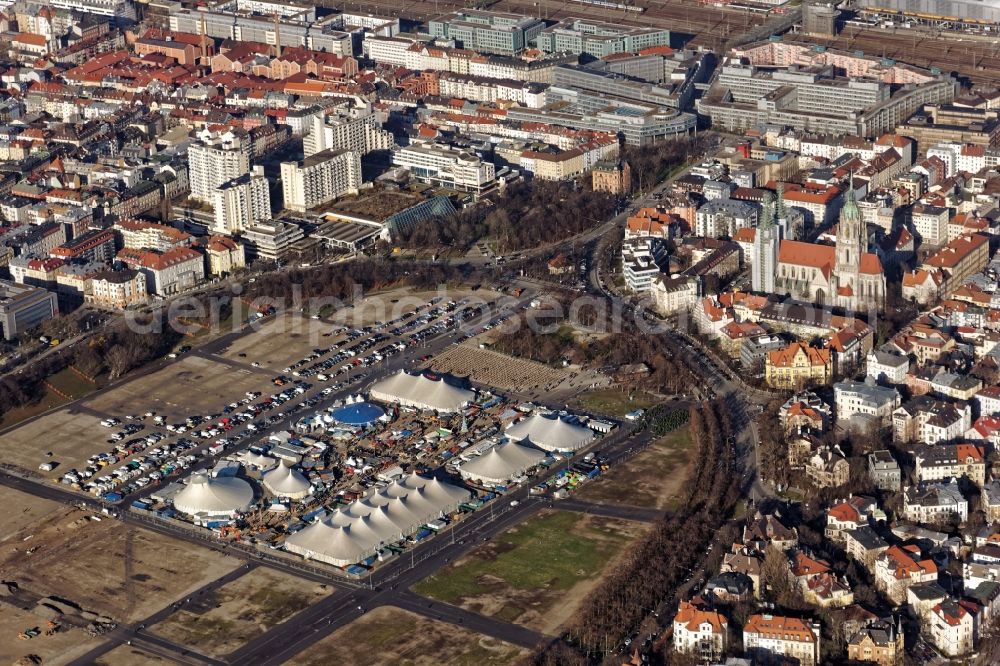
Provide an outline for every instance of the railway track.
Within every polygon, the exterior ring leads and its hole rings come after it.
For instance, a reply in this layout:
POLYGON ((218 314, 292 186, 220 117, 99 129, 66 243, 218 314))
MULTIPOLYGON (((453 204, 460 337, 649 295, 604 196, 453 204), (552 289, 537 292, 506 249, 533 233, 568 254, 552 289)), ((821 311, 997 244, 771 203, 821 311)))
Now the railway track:
MULTIPOLYGON (((570 0, 500 0, 491 4, 489 9, 537 16, 551 21, 576 16, 636 27, 660 27, 693 36, 692 44, 711 46, 725 40, 734 33, 741 33, 764 22, 767 15, 734 8, 723 8, 702 4, 694 0, 638 0, 634 5, 643 9, 641 13, 584 4, 570 0)), ((359 2, 336 3, 331 0, 322 0, 323 6, 342 6, 347 11, 361 11, 378 15, 395 16, 411 21, 425 22, 437 15, 466 8, 467 3, 457 0, 366 0, 359 2)))
POLYGON ((835 38, 810 37, 808 41, 829 45, 833 48, 850 51, 861 50, 867 55, 890 58, 924 68, 936 67, 946 73, 954 73, 980 85, 1000 85, 1000 44, 971 40, 963 40, 959 37, 938 37, 914 31, 849 28, 835 38))

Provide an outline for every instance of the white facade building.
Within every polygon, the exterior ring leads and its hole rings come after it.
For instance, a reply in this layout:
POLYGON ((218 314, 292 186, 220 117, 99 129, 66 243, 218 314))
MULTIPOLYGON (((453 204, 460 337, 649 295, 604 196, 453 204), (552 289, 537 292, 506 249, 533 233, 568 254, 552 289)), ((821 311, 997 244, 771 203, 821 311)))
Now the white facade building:
POLYGON ((213 203, 215 216, 214 233, 230 235, 243 232, 247 228, 258 221, 272 219, 269 186, 262 167, 255 166, 252 173, 246 174, 220 185, 213 191, 213 203))
POLYGON ((356 194, 362 183, 361 161, 359 153, 344 149, 330 149, 313 154, 298 162, 282 162, 281 171, 285 208, 299 212, 303 212, 331 201, 347 194, 356 194))
POLYGON ((934 606, 928 618, 928 633, 933 644, 942 654, 948 657, 956 657, 973 652, 975 641, 975 619, 971 613, 957 601, 949 599, 934 606))
POLYGON ((638 237, 625 240, 622 246, 622 265, 626 286, 635 293, 645 293, 650 291, 653 281, 661 275, 669 259, 666 244, 662 239, 651 237, 638 237))
POLYGON ((893 411, 900 405, 900 395, 896 389, 877 386, 872 384, 850 381, 843 381, 834 385, 836 413, 838 421, 845 422, 855 416, 860 415, 877 420, 881 425, 890 425, 893 411))
POLYGON ((877 382, 892 384, 904 384, 909 367, 909 359, 905 356, 874 350, 867 355, 866 376, 877 382))
POLYGON ((494 165, 481 159, 476 155, 444 144, 422 143, 399 148, 393 152, 393 165, 408 169, 413 177, 420 181, 460 190, 481 193, 495 186, 495 169, 494 165))
POLYGON ((377 150, 391 150, 396 143, 391 132, 383 129, 369 103, 350 106, 346 105, 335 107, 332 113, 312 117, 311 126, 303 140, 304 156, 308 157, 323 151, 333 149, 343 149, 352 151, 361 156, 377 150))
POLYGON ((744 201, 728 199, 716 199, 707 202, 699 208, 696 214, 696 234, 700 236, 715 238, 726 236, 732 237, 739 229, 757 226, 758 216, 758 210, 754 204, 744 201))
POLYGON ((191 145, 188 150, 190 173, 191 198, 208 203, 213 203, 215 189, 221 185, 250 172, 250 145, 248 136, 244 133, 227 132, 222 134, 214 134, 206 129, 198 133, 199 142, 191 145))

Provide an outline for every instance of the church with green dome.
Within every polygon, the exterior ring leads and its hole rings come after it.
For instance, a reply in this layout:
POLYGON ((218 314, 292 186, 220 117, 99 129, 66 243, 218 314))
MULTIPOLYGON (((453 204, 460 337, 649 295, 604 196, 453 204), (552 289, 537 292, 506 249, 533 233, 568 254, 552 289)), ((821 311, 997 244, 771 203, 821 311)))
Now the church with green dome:
POLYGON ((780 240, 774 291, 798 300, 860 312, 883 309, 886 291, 886 281, 881 262, 877 255, 868 252, 866 226, 860 209, 855 199, 853 188, 849 187, 848 200, 841 209, 834 246, 788 240, 780 240))

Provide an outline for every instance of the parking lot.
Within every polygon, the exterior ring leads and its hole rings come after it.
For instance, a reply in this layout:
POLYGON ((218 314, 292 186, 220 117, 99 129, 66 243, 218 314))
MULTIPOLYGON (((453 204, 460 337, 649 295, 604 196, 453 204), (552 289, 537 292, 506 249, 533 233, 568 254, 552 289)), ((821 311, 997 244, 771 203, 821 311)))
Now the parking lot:
POLYGON ((197 413, 205 414, 219 411, 236 396, 250 390, 261 390, 269 385, 268 375, 263 371, 231 367, 221 362, 187 354, 160 370, 133 380, 108 391, 103 391, 82 403, 87 407, 109 416, 121 418, 131 414, 140 414, 150 411, 169 416, 197 413))
POLYGON ((0 451, 6 463, 19 469, 22 473, 37 474, 53 479, 66 470, 80 465, 92 453, 99 451, 108 434, 106 429, 99 425, 100 418, 92 414, 72 410, 68 408, 51 413, 43 418, 32 420, 0 437, 0 451), (38 468, 43 463, 54 463, 54 470, 42 473, 38 468), (50 451, 53 456, 46 456, 50 451))

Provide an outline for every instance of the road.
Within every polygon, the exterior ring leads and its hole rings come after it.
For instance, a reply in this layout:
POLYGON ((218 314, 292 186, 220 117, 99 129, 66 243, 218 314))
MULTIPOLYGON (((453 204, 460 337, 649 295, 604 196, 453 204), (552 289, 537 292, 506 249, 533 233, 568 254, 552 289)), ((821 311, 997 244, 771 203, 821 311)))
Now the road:
MULTIPOLYGON (((460 520, 428 541, 382 565, 366 580, 370 588, 357 590, 348 596, 348 603, 343 603, 342 596, 335 595, 299 615, 252 641, 231 656, 232 664, 280 664, 361 615, 360 607, 367 610, 383 605, 398 606, 404 603, 407 609, 434 619, 451 621, 489 636, 527 647, 533 647, 553 639, 512 624, 474 614, 429 600, 414 603, 411 598, 422 599, 408 592, 410 586, 432 574, 449 562, 457 560, 476 546, 523 522, 544 508, 561 508, 561 502, 529 495, 529 485, 524 485, 460 520)), ((573 460, 579 459, 590 450, 599 448, 604 456, 619 462, 647 447, 652 438, 648 432, 635 433, 619 430, 578 453, 573 460)), ((564 465, 560 465, 531 480, 534 485, 554 476, 564 465)))

